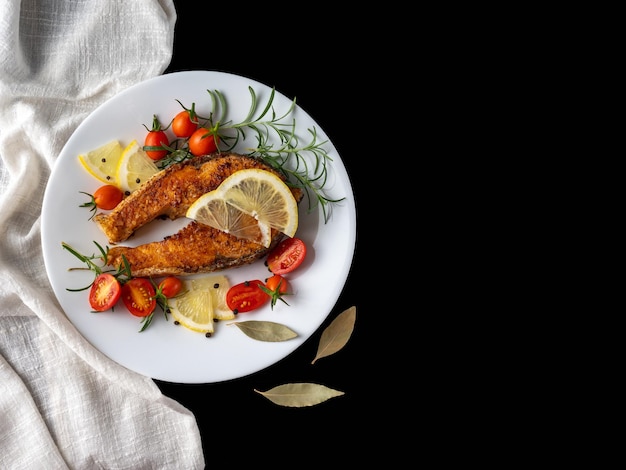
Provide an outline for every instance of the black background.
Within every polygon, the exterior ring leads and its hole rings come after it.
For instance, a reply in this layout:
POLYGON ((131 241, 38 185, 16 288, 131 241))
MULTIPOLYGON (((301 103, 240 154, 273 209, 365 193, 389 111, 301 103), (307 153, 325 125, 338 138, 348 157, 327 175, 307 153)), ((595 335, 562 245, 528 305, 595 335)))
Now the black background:
MULTIPOLYGON (((333 29, 323 24, 311 25, 312 30, 297 28, 297 20, 259 20, 268 30, 255 30, 239 25, 220 26, 195 8, 196 2, 178 1, 173 60, 165 73, 189 70, 212 70, 237 74, 261 82, 293 100, 312 117, 330 138, 346 167, 352 184, 357 212, 357 240, 354 260, 348 280, 334 308, 321 328, 296 351, 271 367, 240 379, 214 384, 177 384, 155 381, 164 394, 179 402, 195 414, 201 434, 208 467, 215 453, 235 457, 254 452, 259 463, 283 460, 282 451, 299 452, 300 457, 295 463, 311 463, 312 458, 324 463, 336 450, 346 457, 356 451, 347 443, 357 436, 370 437, 372 444, 389 432, 378 419, 384 412, 384 402, 393 401, 395 392, 387 390, 384 380, 386 364, 381 358, 378 335, 387 334, 379 327, 390 312, 376 311, 377 296, 390 296, 383 285, 377 285, 380 268, 376 251, 367 249, 364 240, 365 186, 363 173, 371 159, 367 154, 376 144, 375 122, 372 118, 378 97, 377 90, 363 86, 371 71, 367 46, 356 41, 334 41, 326 35, 333 29), (255 392, 290 382, 315 382, 346 393, 318 405, 302 408, 279 407, 255 392), (321 333, 336 316, 353 305, 357 308, 355 329, 347 345, 337 353, 311 364, 316 352, 321 333)), ((361 439, 359 453, 376 451, 361 439)))

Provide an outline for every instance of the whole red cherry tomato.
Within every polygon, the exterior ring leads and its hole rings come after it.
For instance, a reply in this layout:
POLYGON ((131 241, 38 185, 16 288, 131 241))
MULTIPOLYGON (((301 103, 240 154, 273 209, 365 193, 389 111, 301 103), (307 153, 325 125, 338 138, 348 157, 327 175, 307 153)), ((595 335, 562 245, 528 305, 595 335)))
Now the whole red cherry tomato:
POLYGON ((145 139, 143 149, 152 160, 158 160, 163 158, 168 154, 168 150, 164 148, 170 145, 169 139, 164 130, 163 131, 156 115, 154 115, 153 118, 152 128, 148 132, 145 139))
POLYGON ((161 281, 158 286, 159 289, 164 296, 169 299, 174 297, 181 291, 182 287, 182 281, 180 278, 173 276, 169 276, 161 281))
POLYGON ((113 185, 103 185, 96 190, 93 195, 95 205, 100 209, 106 210, 110 210, 116 207, 119 203, 123 199, 124 195, 123 191, 118 187, 113 185))
POLYGON ((266 294, 270 296, 271 300, 271 305, 272 311, 274 306, 279 300, 288 305, 289 305, 283 298, 284 295, 290 295, 288 292, 290 286, 288 280, 282 276, 277 274, 275 274, 267 279, 265 283, 265 288, 263 289, 266 294))
POLYGON ((192 134, 188 141, 189 151, 195 156, 211 154, 217 150, 217 143, 219 142, 219 138, 211 133, 210 129, 204 127, 200 127, 192 134))
POLYGON ((182 138, 190 137, 197 128, 198 126, 197 118, 191 116, 191 111, 183 110, 176 115, 173 120, 171 125, 172 131, 177 137, 184 137, 182 138))
POLYGON ((286 278, 280 275, 274 275, 266 280, 265 285, 268 290, 276 292, 280 294, 286 293, 289 288, 289 284, 286 278))
POLYGON ((89 207, 92 213, 90 220, 96 215, 97 209, 109 210, 115 208, 123 198, 124 194, 122 190, 116 186, 112 185, 103 185, 95 191, 93 195, 86 192, 80 191, 83 194, 88 195, 91 200, 79 206, 80 207, 89 207))

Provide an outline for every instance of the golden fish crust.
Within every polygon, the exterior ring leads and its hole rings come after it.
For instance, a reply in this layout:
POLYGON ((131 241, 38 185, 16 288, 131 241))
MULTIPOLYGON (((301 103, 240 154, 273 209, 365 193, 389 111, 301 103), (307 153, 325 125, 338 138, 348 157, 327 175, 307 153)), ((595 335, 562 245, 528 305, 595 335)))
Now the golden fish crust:
MULTIPOLYGON (((138 229, 156 218, 167 217, 173 219, 184 217, 191 204, 204 194, 217 188, 223 180, 235 172, 243 169, 256 168, 271 171, 284 178, 281 174, 257 159, 232 153, 200 157, 173 165, 155 175, 125 199, 109 214, 98 214, 94 219, 112 244, 126 240, 138 229)), ((114 246, 108 250, 107 264, 115 268, 123 265, 122 254, 128 260, 133 277, 155 277, 173 275, 179 276, 217 271, 249 264, 265 256, 285 236, 272 228, 269 247, 235 236, 195 221, 191 222, 175 234, 163 239, 134 247, 114 246)), ((301 188, 290 188, 296 200, 300 202, 304 194, 301 188)))
POLYGON ((137 229, 157 218, 167 217, 172 220, 185 216, 188 209, 200 196, 217 188, 222 181, 235 172, 244 169, 257 168, 278 173, 266 164, 255 158, 234 153, 223 153, 198 157, 175 164, 157 173, 138 189, 122 200, 115 209, 108 213, 99 213, 93 219, 108 238, 110 244, 116 244, 128 239, 137 229))
POLYGON ((123 263, 122 254, 130 264, 132 276, 137 277, 156 277, 173 275, 179 276, 217 271, 249 264, 263 257, 283 238, 283 234, 272 229, 272 242, 268 248, 254 242, 239 238, 203 224, 193 221, 178 232, 158 242, 152 242, 135 247, 115 246, 109 249, 107 261, 110 266, 117 268, 123 263))

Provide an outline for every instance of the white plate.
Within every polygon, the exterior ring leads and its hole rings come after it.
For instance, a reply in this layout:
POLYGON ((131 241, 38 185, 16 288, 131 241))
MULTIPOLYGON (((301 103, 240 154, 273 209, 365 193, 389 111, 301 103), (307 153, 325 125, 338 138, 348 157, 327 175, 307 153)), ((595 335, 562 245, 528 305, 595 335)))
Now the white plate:
MULTIPOLYGON (((236 327, 223 322, 217 324, 215 333, 211 338, 175 325, 170 314, 168 322, 159 307, 149 328, 140 333, 140 319, 130 315, 121 303, 111 312, 91 313, 87 291, 71 292, 67 290, 86 286, 94 279, 91 271, 67 271, 73 267, 85 266, 60 244, 65 241, 82 254, 97 254, 96 241, 103 247, 108 245, 107 239, 90 219, 89 209, 78 207, 87 200, 80 191, 92 193, 102 184, 83 170, 77 156, 115 139, 125 146, 135 138, 141 144, 155 113, 165 126, 181 108, 176 99, 189 108, 194 101, 199 115, 208 116, 212 102, 206 90, 220 90, 229 104, 228 118, 238 122, 246 118, 251 102, 248 86, 254 89, 262 110, 272 89, 258 82, 232 74, 208 71, 192 71, 162 75, 128 88, 99 107, 79 126, 64 147, 53 169, 44 195, 42 223, 42 244, 47 273, 56 296, 71 322, 92 345, 118 363, 141 374, 160 380, 178 383, 213 383, 242 377, 266 368, 290 354, 314 333, 332 311, 345 284, 353 258, 356 235, 356 213, 351 185, 345 168, 336 150, 322 129, 298 106, 294 113, 301 142, 309 142, 308 128, 317 128, 319 142, 328 141, 325 147, 332 158, 325 188, 327 197, 346 200, 332 206, 332 216, 326 224, 320 209, 308 214, 306 199, 301 203, 297 236, 305 241, 308 248, 306 261, 289 276, 294 295, 287 298, 288 306, 279 301, 272 311, 268 305, 256 311, 238 315, 237 320, 266 320, 282 323, 298 333, 297 339, 276 343, 257 341, 248 337, 236 327)), ((189 221, 184 218, 177 221, 154 220, 124 244, 131 246, 161 239, 165 235, 173 233, 189 221)), ((233 284, 247 280, 267 278, 269 273, 262 260, 248 266, 222 271, 233 284)), ((281 116, 293 101, 276 92, 274 107, 281 116)), ((235 150, 246 153, 239 145, 235 150)))

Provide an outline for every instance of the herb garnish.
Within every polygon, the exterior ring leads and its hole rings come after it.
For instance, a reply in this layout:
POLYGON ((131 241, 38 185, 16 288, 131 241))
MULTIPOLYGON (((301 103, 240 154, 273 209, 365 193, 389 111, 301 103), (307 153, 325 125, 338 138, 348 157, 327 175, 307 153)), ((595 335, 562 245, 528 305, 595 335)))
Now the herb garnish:
POLYGON ((65 242, 61 243, 63 248, 67 250, 88 266, 85 268, 71 268, 68 270, 82 270, 86 269, 94 272, 94 280, 88 285, 82 288, 76 289, 67 288, 66 290, 73 292, 77 292, 86 290, 90 288, 97 277, 99 275, 106 272, 110 273, 122 284, 132 277, 130 265, 124 255, 122 256, 123 264, 119 266, 117 270, 112 269, 104 270, 102 266, 106 266, 108 257, 109 247, 104 248, 98 243, 95 240, 94 242, 100 253, 99 255, 95 254, 88 256, 81 254, 65 242), (104 265, 100 266, 93 261, 97 260, 102 262, 104 265))
MULTIPOLYGON (((326 224, 330 218, 331 204, 339 202, 346 198, 334 199, 329 198, 324 190, 328 174, 328 164, 332 159, 324 146, 328 141, 319 141, 316 127, 307 129, 311 139, 307 142, 301 142, 302 138, 297 135, 296 118, 289 118, 296 108, 296 98, 293 99, 289 108, 284 114, 277 116, 273 104, 275 97, 275 91, 273 87, 267 101, 259 112, 260 104, 253 88, 248 87, 251 98, 251 103, 247 116, 240 122, 236 123, 228 118, 228 107, 226 99, 219 90, 207 90, 212 102, 210 116, 195 115, 200 126, 207 128, 220 144, 219 152, 233 151, 238 144, 246 139, 246 132, 252 132, 256 140, 256 147, 247 147, 247 155, 261 160, 284 175, 289 185, 305 190, 309 214, 320 204, 326 224), (278 138, 279 144, 270 143, 273 138, 278 138)), ((189 150, 188 139, 174 139, 167 148, 168 155, 157 162, 158 168, 163 169, 171 165, 194 157, 189 150)), ((189 109, 177 100, 184 110, 195 109, 195 102, 189 109)))
MULTIPOLYGON (((71 292, 78 292, 90 289, 96 279, 100 274, 109 273, 113 275, 122 286, 133 278, 130 264, 126 258, 122 253, 122 264, 115 270, 113 269, 103 270, 103 266, 107 265, 109 247, 104 248, 94 240, 93 242, 97 247, 100 254, 93 254, 89 256, 81 254, 65 242, 62 242, 62 247, 67 250, 88 266, 85 268, 71 268, 68 270, 73 270, 86 269, 94 272, 94 280, 87 286, 77 289, 65 288, 71 292), (101 266, 95 262, 96 259, 104 264, 101 266)), ((164 313, 166 320, 168 320, 167 314, 170 310, 167 297, 163 294, 162 290, 150 277, 150 281, 155 289, 155 300, 164 313)), ((144 331, 152 322, 154 311, 141 319, 142 326, 139 332, 144 331)))

